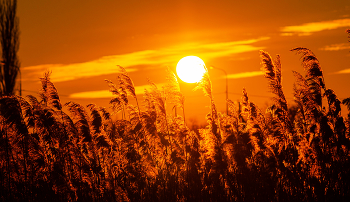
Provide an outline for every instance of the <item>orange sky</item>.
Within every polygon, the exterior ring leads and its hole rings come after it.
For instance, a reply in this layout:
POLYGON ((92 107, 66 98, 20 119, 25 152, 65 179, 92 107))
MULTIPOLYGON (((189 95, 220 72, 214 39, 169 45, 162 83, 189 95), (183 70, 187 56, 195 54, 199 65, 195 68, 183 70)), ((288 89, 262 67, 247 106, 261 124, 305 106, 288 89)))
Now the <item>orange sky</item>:
MULTIPOLYGON (((154 0, 142 1, 98 0, 63 0, 57 1, 37 0, 33 1, 18 0, 18 16, 20 20, 20 48, 19 55, 21 63, 24 95, 31 94, 36 95, 40 87, 39 79, 47 69, 52 71, 51 78, 59 92, 62 102, 75 101, 83 104, 94 103, 108 108, 108 86, 103 79, 108 79, 116 82, 117 71, 116 64, 125 67, 137 87, 140 96, 147 84, 147 78, 160 85, 166 82, 164 68, 169 67, 174 71, 178 60, 187 55, 195 55, 201 57, 208 67, 213 66, 223 69, 229 74, 229 99, 234 100, 240 99, 242 90, 245 86, 252 101, 262 108, 266 106, 272 95, 267 88, 267 82, 259 72, 261 67, 258 51, 262 49, 270 53, 274 59, 276 54, 281 54, 283 83, 285 94, 290 104, 294 104, 292 90, 294 81, 292 70, 303 73, 299 56, 289 50, 299 46, 311 49, 318 58, 323 69, 326 86, 334 90, 340 99, 350 97, 349 81, 350 77, 350 44, 345 31, 350 28, 350 1, 344 0, 330 1, 326 0, 262 1, 234 1, 230 0, 210 1, 189 0, 185 1, 160 1, 154 0)), ((209 101, 201 91, 193 92, 194 84, 181 83, 182 92, 186 95, 186 117, 204 119, 205 114, 209 112, 207 106, 209 101)), ((214 98, 219 111, 225 111, 225 80, 223 72, 214 69, 208 71, 212 79, 214 98)))

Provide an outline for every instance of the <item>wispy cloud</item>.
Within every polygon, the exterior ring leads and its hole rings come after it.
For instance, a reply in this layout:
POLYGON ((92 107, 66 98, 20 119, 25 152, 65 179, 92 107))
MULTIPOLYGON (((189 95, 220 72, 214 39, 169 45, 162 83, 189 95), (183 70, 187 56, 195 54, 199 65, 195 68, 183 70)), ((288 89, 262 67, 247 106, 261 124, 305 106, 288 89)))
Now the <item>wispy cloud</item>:
MULTIPOLYGON (((74 93, 69 95, 69 98, 107 98, 111 98, 115 96, 108 90, 100 90, 98 91, 89 91, 74 93)), ((149 85, 143 85, 139 86, 135 86, 135 91, 137 95, 141 95, 144 94, 145 89, 150 90, 151 86, 149 85)), ((159 88, 165 85, 165 83, 161 83, 156 85, 159 88)))
POLYGON ((226 76, 230 79, 236 79, 243 78, 252 77, 259 76, 265 74, 261 71, 253 71, 251 72, 245 72, 234 74, 230 74, 226 76))
POLYGON ((337 51, 341 50, 350 49, 350 44, 348 43, 343 43, 339 44, 334 44, 326 46, 322 48, 320 48, 320 50, 331 51, 337 51))
POLYGON ((334 74, 349 74, 350 73, 350 69, 343 69, 343 70, 333 73, 334 74))
POLYGON ((113 96, 113 94, 108 90, 101 90, 99 91, 89 91, 74 93, 69 95, 69 98, 112 98, 113 96))
POLYGON ((203 58, 210 59, 220 57, 229 56, 238 53, 247 52, 262 49, 265 47, 257 47, 251 44, 261 41, 269 39, 269 37, 261 37, 261 38, 239 41, 217 43, 203 44, 198 43, 184 44, 156 50, 148 50, 140 51, 118 55, 106 56, 95 60, 82 63, 68 64, 50 64, 26 67, 23 68, 22 77, 25 80, 37 80, 37 78, 42 76, 43 72, 48 70, 52 71, 51 78, 52 82, 59 82, 73 80, 77 79, 110 74, 114 73, 118 73, 118 69, 115 65, 120 65, 126 68, 127 72, 133 72, 138 70, 135 66, 144 65, 157 65, 166 66, 175 63, 181 58, 178 58, 185 55, 196 55, 203 58))
MULTIPOLYGON (((98 91, 89 91, 74 93, 69 95, 69 98, 80 98, 84 99, 89 98, 112 98, 114 95, 108 90, 100 90, 98 91)), ((236 79, 252 77, 259 76, 265 74, 261 71, 253 71, 251 72, 243 72, 235 74, 228 74, 227 77, 229 79, 236 79)), ((135 91, 137 95, 141 95, 144 94, 145 89, 150 90, 151 86, 149 85, 143 85, 139 86, 135 86, 135 91)), ((164 83, 161 83, 157 84, 158 88, 160 88, 166 84, 164 83)))
POLYGON ((286 26, 281 28, 282 35, 286 36, 291 35, 297 35, 301 36, 310 35, 315 32, 318 32, 326 30, 330 30, 339 28, 344 27, 349 27, 350 25, 350 18, 346 18, 344 19, 340 19, 327 21, 315 22, 307 23, 299 25, 290 26, 286 26))

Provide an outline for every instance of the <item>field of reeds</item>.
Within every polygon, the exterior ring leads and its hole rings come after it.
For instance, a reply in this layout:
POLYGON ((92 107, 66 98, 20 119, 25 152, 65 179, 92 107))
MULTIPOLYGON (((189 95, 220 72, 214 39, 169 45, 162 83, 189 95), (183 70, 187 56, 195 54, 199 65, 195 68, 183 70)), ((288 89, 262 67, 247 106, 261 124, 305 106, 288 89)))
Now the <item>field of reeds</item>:
POLYGON ((179 111, 185 111, 185 99, 180 90, 176 75, 169 70, 166 77, 169 84, 161 88, 150 81, 151 90, 146 90, 142 101, 137 99, 133 82, 124 68, 120 66, 120 73, 116 81, 106 81, 114 97, 109 101, 114 113, 118 113, 121 119, 115 120, 106 108, 92 104, 85 106, 72 102, 62 104, 55 86, 50 80, 48 72, 41 78, 42 88, 39 93, 40 97, 30 96, 25 97, 13 96, 0 98, 0 201, 7 201, 348 201, 350 197, 350 135, 349 114, 344 118, 340 113, 342 107, 350 107, 350 99, 339 100, 334 91, 326 87, 322 71, 317 58, 311 51, 305 48, 297 48, 292 50, 301 56, 304 73, 295 72, 294 103, 288 105, 282 87, 281 63, 278 55, 274 60, 267 52, 260 51, 262 70, 269 84, 268 88, 274 95, 273 102, 264 113, 249 98, 249 93, 244 88, 240 102, 227 100, 229 108, 228 115, 218 112, 212 94, 210 75, 205 74, 195 90, 202 90, 207 98, 210 109, 206 117, 207 125, 203 129, 192 130, 187 126, 185 116, 175 115, 167 111, 167 106, 174 107, 179 111), (129 100, 136 100, 136 105, 131 105, 129 100))

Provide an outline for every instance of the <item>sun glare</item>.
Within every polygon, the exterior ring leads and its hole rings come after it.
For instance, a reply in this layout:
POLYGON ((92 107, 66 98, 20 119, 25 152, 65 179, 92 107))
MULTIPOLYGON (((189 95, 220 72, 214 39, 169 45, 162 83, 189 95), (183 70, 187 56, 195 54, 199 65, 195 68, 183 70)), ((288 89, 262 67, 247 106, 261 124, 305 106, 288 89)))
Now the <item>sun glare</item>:
POLYGON ((177 74, 182 81, 189 83, 194 83, 199 82, 202 78, 203 74, 206 72, 205 68, 205 64, 202 59, 196 56, 186 56, 179 61, 176 67, 176 70, 177 74))

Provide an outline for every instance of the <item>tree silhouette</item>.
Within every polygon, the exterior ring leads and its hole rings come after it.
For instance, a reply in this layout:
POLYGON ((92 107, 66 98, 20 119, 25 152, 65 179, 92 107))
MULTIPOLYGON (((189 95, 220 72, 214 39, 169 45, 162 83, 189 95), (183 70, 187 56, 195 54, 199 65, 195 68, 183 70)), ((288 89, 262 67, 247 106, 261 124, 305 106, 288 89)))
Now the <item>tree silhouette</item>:
POLYGON ((17 0, 0 0, 0 34, 1 54, 2 60, 0 64, 0 95, 10 95, 14 94, 14 90, 16 82, 16 79, 19 73, 20 63, 18 59, 17 54, 19 47, 19 21, 16 15, 17 7, 17 0))

